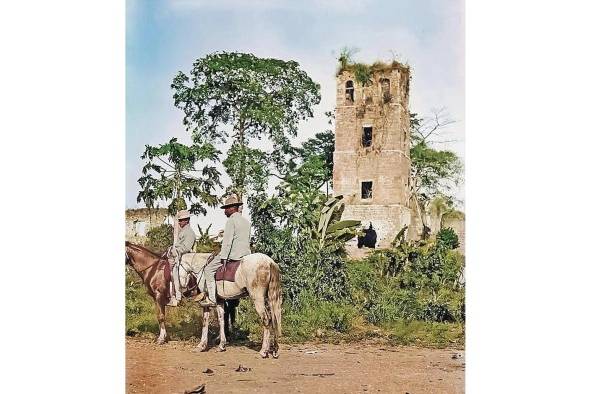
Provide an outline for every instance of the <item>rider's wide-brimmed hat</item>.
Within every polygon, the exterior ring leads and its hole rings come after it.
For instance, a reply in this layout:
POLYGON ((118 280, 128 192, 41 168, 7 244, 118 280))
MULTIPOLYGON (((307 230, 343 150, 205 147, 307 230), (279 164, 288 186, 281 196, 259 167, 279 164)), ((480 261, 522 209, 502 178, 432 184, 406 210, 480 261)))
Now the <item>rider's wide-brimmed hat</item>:
POLYGON ((239 206, 244 204, 240 201, 239 201, 237 197, 233 195, 230 195, 225 201, 224 205, 221 206, 222 209, 225 209, 234 206, 239 206))
POLYGON ((190 212, 187 210, 182 210, 177 213, 177 220, 187 219, 190 218, 190 212))

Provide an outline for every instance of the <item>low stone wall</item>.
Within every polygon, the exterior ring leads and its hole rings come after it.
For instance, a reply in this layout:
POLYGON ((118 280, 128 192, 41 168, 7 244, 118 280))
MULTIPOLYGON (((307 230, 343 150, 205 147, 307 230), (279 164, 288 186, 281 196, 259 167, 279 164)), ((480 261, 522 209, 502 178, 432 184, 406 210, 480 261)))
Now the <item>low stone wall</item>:
POLYGON ((370 221, 377 234, 377 247, 382 248, 389 247, 396 235, 404 225, 410 225, 411 221, 411 213, 409 208, 398 205, 346 205, 342 215, 341 220, 360 220, 363 228, 369 227, 370 221))
POLYGON ((465 254, 465 217, 447 217, 444 215, 441 222, 441 228, 451 228, 455 231, 458 236, 459 242, 460 243, 459 250, 462 254, 465 254))
POLYGON ((166 209, 155 209, 149 210, 146 208, 141 208, 139 209, 128 209, 125 211, 126 229, 126 241, 142 244, 146 239, 147 232, 152 228, 168 222, 170 220, 166 209))

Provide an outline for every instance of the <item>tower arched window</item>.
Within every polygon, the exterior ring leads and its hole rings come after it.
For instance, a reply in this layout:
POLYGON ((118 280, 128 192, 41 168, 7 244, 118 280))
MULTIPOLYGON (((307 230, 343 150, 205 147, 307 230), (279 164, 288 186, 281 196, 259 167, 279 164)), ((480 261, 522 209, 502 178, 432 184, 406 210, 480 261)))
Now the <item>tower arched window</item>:
POLYGON ((392 97, 391 95, 390 86, 390 80, 386 78, 380 79, 383 101, 386 103, 390 102, 392 97))
POLYGON ((345 97, 347 102, 350 103, 354 102, 354 90, 353 81, 350 80, 346 82, 345 87, 345 97))

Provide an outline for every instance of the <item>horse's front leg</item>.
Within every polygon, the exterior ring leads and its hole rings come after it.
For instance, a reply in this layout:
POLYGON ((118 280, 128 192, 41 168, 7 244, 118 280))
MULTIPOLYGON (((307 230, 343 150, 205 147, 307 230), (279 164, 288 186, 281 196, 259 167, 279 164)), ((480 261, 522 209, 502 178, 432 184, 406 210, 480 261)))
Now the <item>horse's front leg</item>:
POLYGON ((202 334, 200 343, 197 346, 197 350, 201 352, 205 351, 207 349, 208 341, 208 332, 209 320, 210 310, 209 306, 202 309, 204 310, 203 311, 202 334))
POLYGON ((224 306, 224 302, 222 301, 217 303, 217 312, 219 325, 220 339, 219 347, 219 351, 224 351, 226 350, 226 346, 225 323, 225 319, 224 315, 225 311, 224 306))
POLYGON ((165 298, 159 293, 155 299, 157 310, 157 317, 159 324, 160 332, 156 342, 159 346, 160 345, 164 344, 167 338, 167 334, 165 326, 165 307, 166 301, 162 299, 165 298))

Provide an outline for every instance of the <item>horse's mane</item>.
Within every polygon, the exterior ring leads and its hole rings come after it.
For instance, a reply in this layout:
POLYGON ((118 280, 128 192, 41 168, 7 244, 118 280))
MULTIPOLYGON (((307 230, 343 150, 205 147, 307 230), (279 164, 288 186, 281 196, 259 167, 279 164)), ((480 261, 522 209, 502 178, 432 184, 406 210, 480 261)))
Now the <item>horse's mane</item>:
POLYGON ((125 244, 126 247, 130 247, 130 248, 142 251, 148 253, 154 257, 158 258, 162 257, 161 256, 150 250, 142 246, 135 244, 132 243, 128 241, 126 241, 125 244))

